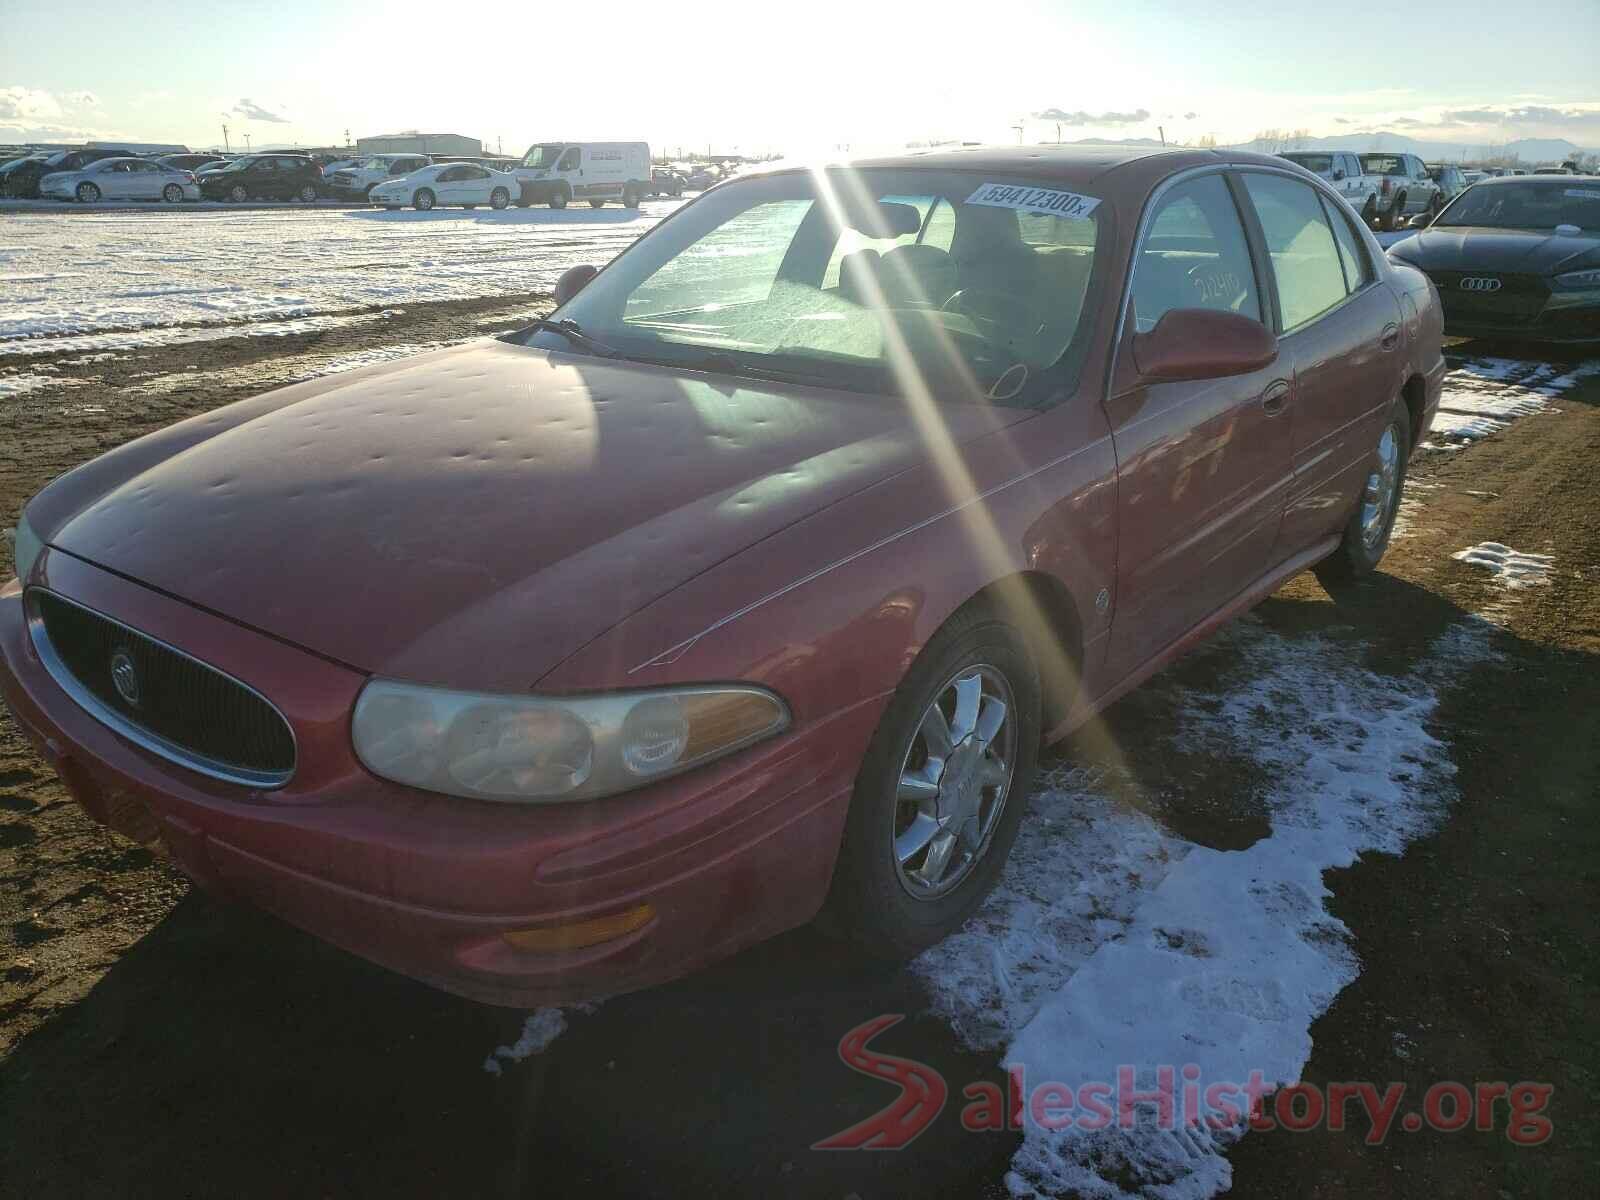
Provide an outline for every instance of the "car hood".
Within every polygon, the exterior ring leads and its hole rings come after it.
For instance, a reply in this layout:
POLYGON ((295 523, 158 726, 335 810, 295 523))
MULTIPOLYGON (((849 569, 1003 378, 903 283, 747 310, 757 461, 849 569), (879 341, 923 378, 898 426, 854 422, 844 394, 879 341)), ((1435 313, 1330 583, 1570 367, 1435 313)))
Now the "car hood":
POLYGON ((1426 270, 1487 271, 1544 275, 1577 268, 1600 255, 1600 238, 1590 234, 1566 237, 1539 231, 1518 231, 1487 228, 1465 227, 1458 229, 1427 229, 1390 247, 1396 257, 1426 270))
MULTIPOLYGON (((702 571, 825 506, 934 455, 900 400, 803 388, 772 390, 719 376, 616 363, 491 341, 287 389, 138 441, 58 480, 29 506, 29 520, 49 545, 363 671, 455 686, 508 689, 527 687, 588 641, 702 571)), ((1029 416, 1028 412, 974 404, 943 407, 941 433, 964 442, 1029 416)))

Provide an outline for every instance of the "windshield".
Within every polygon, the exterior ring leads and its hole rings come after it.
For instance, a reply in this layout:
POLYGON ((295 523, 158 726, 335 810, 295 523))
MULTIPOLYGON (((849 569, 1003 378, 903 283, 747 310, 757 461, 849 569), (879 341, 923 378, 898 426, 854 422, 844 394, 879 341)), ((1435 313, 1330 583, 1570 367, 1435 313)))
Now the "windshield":
POLYGON ((566 145, 558 143, 534 144, 527 152, 522 160, 520 165, 527 168, 544 169, 551 168, 566 145))
POLYGON ((1462 193, 1433 223, 1435 227, 1444 226, 1547 230, 1563 224, 1589 231, 1600 230, 1600 183, 1583 185, 1557 179, 1537 180, 1530 178, 1514 183, 1477 185, 1462 193))
MULTIPOLYGON (((953 171, 899 169, 787 173, 728 185, 690 207, 630 248, 556 315, 577 322, 587 336, 627 357, 870 392, 907 391, 926 385, 938 398, 982 398, 1015 404, 1035 404, 1046 391, 1046 376, 1074 345, 1093 285, 1104 207, 1093 197, 1017 179, 953 171)), ((566 350, 566 342, 550 332, 533 332, 532 344, 566 350)))
POLYGON ((1330 154, 1286 154, 1282 156, 1294 162, 1315 173, 1329 173, 1332 168, 1332 159, 1330 154))

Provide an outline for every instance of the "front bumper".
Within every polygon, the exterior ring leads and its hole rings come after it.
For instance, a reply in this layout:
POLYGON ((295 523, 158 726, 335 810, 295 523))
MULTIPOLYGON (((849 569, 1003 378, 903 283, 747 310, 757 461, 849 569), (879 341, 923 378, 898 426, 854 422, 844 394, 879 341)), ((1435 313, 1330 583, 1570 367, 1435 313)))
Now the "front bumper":
POLYGON ((293 725, 301 753, 294 778, 280 790, 261 791, 200 776, 125 740, 79 707, 44 669, 27 629, 22 589, 15 580, 0 591, 0 695, 90 816, 144 842, 159 839, 181 867, 207 889, 253 904, 337 945, 434 986, 484 1002, 516 1006, 574 1002, 670 979, 812 918, 827 893, 854 776, 885 698, 854 706, 704 769, 628 795, 585 804, 536 806, 486 804, 419 792, 373 777, 358 764, 349 746, 349 713, 365 676, 48 549, 31 580, 173 644, 269 694, 293 725), (502 934, 607 916, 649 903, 656 913, 649 923, 612 941, 576 950, 538 952, 513 948, 502 934))

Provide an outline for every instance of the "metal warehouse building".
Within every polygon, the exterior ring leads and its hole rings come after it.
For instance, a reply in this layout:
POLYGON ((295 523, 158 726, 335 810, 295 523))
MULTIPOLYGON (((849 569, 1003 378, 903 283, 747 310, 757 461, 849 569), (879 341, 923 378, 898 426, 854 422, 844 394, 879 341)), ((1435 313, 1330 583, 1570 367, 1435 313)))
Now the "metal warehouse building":
POLYGON ((413 130, 401 133, 358 138, 357 143, 358 152, 365 154, 398 153, 414 153, 471 156, 483 154, 482 140, 461 135, 446 133, 421 133, 413 130))

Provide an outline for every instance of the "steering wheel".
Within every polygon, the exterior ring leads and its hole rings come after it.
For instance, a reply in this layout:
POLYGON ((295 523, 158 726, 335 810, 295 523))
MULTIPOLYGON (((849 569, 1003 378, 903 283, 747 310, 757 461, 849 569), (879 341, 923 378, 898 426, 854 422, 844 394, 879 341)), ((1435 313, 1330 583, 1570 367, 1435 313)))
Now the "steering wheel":
POLYGON ((941 311, 958 313, 990 325, 1003 326, 1016 335, 1025 336, 1029 333, 1032 315, 1027 307, 1013 297, 1001 292, 981 289, 967 288, 957 290, 941 306, 941 311))

